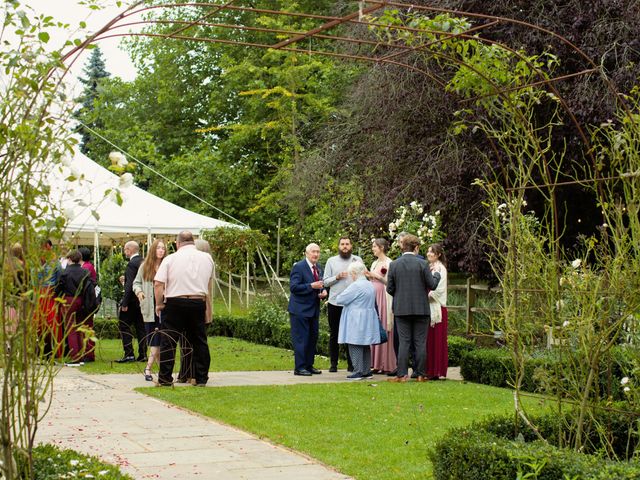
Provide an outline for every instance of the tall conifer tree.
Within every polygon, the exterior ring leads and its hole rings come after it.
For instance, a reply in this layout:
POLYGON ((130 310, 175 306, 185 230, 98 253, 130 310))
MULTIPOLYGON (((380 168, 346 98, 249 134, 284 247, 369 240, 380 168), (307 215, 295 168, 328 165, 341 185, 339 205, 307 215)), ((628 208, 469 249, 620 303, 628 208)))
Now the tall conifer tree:
MULTIPOLYGON (((99 94, 98 90, 102 79, 109 77, 110 73, 106 69, 106 67, 100 47, 96 47, 92 52, 90 57, 86 65, 83 70, 84 76, 78 79, 85 86, 82 94, 77 100, 82 106, 74 112, 74 117, 93 129, 98 128, 102 126, 100 121, 94 114, 94 102, 99 94)), ((77 130, 81 135, 80 149, 82 153, 87 153, 89 149, 88 145, 93 141, 93 135, 82 125, 78 125, 77 130)))

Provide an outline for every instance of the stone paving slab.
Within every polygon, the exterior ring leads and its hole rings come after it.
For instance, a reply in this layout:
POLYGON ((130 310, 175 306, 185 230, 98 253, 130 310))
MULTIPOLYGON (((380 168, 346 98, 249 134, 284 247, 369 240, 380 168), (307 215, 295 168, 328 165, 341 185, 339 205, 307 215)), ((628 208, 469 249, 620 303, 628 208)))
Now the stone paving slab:
MULTIPOLYGON (((75 368, 63 368, 54 381, 52 404, 48 414, 40 424, 36 440, 98 456, 105 461, 119 466, 122 470, 137 479, 193 479, 238 480, 250 479, 281 480, 334 480, 350 478, 308 457, 262 440, 250 434, 136 392, 134 388, 154 385, 138 374, 87 375, 75 368)), ((208 387, 255 385, 281 385, 348 382, 345 371, 305 377, 294 376, 292 371, 263 372, 211 372, 208 387)), ((448 378, 460 379, 458 368, 449 368, 448 378)), ((369 383, 386 381, 386 376, 376 375, 369 383)), ((178 384, 173 388, 195 388, 178 384)))

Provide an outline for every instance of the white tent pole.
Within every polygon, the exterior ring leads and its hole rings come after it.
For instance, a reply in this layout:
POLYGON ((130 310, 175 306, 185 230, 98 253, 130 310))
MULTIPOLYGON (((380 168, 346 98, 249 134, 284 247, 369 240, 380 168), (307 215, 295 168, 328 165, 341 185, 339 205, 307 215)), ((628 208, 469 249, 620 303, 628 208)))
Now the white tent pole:
POLYGON ((247 250, 246 274, 246 306, 248 309, 249 305, 249 296, 250 276, 250 268, 249 257, 249 253, 247 250))
POLYGON ((231 270, 229 270, 228 277, 228 313, 231 313, 232 290, 232 277, 231 270))

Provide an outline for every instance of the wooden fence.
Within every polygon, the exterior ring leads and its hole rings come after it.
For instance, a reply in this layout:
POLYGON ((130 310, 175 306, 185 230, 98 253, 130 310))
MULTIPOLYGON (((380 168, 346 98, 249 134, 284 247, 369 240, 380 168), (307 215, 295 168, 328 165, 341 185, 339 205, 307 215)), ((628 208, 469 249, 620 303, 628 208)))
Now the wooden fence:
POLYGON ((500 309, 493 307, 482 307, 476 305, 477 299, 477 292, 484 292, 496 294, 500 293, 502 289, 496 288, 492 288, 487 285, 481 284, 472 284, 473 279, 468 277, 465 284, 448 284, 448 290, 466 291, 466 301, 464 305, 454 305, 448 304, 446 308, 450 311, 465 311, 466 335, 471 336, 475 334, 473 329, 475 313, 497 313, 500 309))

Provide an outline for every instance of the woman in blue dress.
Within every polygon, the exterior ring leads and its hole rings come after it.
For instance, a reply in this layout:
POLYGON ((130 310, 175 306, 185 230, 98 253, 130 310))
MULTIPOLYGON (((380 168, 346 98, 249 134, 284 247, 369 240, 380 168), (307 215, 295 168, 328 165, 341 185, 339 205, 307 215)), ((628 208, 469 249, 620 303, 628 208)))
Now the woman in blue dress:
POLYGON ((379 319, 376 307, 375 287, 365 278, 366 266, 360 262, 352 262, 347 270, 353 281, 343 292, 339 294, 336 300, 343 308, 340 320, 338 338, 338 343, 347 344, 354 368, 353 373, 346 378, 352 380, 358 380, 372 377, 371 366, 371 354, 370 345, 380 343, 380 332, 379 319))

